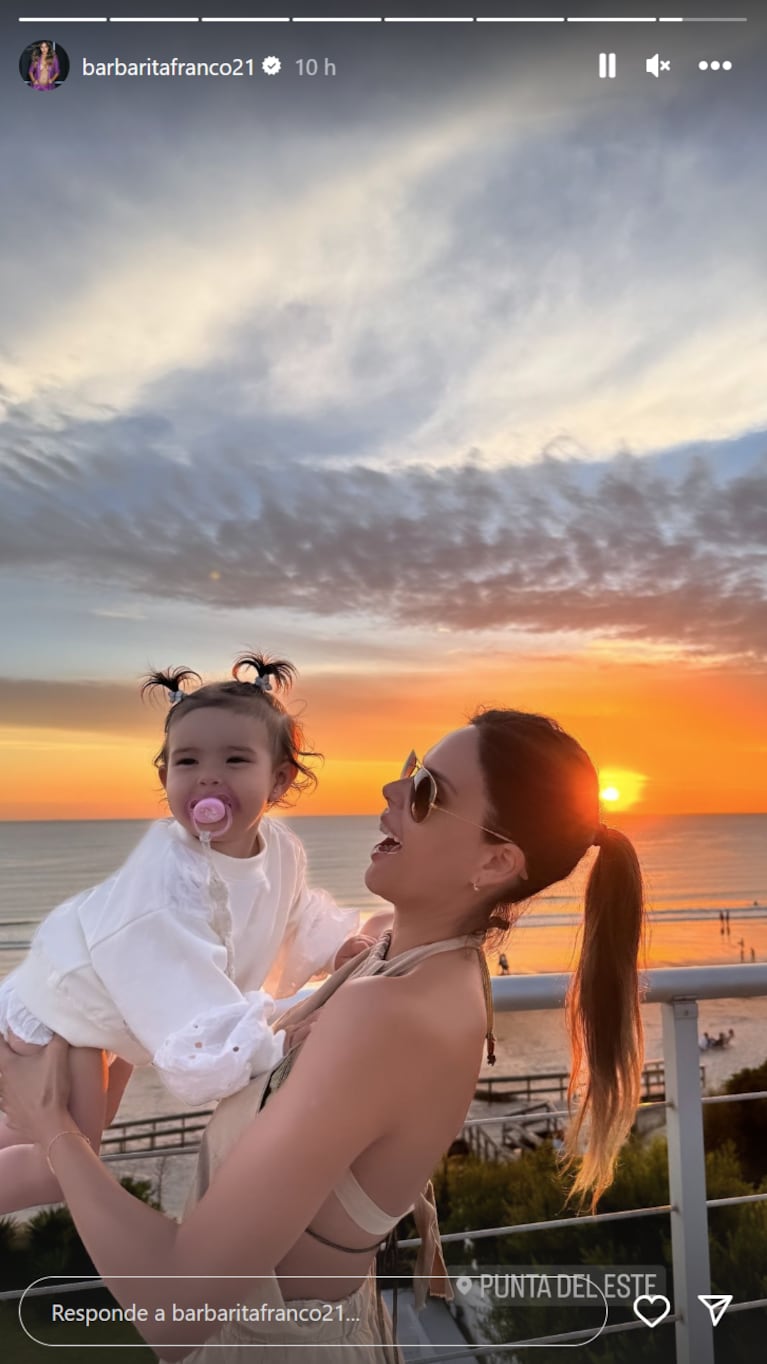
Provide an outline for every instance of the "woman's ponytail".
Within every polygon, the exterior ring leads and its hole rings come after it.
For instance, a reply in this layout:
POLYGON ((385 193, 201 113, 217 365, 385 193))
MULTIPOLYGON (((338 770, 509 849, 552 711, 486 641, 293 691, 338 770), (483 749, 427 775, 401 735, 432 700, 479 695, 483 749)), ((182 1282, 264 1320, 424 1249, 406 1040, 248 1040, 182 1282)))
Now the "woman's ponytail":
POLYGON ((567 1003, 573 1062, 568 1093, 569 1107, 577 1096, 578 1106, 565 1137, 566 1168, 577 1164, 579 1139, 586 1132, 586 1146, 569 1196, 591 1194, 592 1212, 611 1179, 618 1152, 632 1125, 639 1100, 643 1059, 643 1030, 640 1009, 638 959, 644 927, 644 902, 641 870, 632 843, 620 830, 600 826, 599 847, 587 886, 582 947, 567 1003))
POLYGON ((639 1002, 638 960, 644 921, 642 876, 634 848, 624 834, 599 822, 599 776, 588 754, 575 739, 549 718, 517 710, 479 710, 469 722, 478 729, 480 763, 487 793, 484 824, 514 842, 524 852, 527 879, 501 888, 490 924, 511 926, 523 902, 567 878, 596 843, 597 849, 586 892, 582 948, 567 1006, 573 1056, 567 1105, 578 1102, 563 1143, 566 1169, 578 1165, 570 1197, 591 1195, 592 1209, 609 1183, 619 1148, 631 1127, 639 1098, 643 1063, 643 1036, 639 1002), (586 1137, 584 1159, 578 1160, 581 1135, 586 1137))

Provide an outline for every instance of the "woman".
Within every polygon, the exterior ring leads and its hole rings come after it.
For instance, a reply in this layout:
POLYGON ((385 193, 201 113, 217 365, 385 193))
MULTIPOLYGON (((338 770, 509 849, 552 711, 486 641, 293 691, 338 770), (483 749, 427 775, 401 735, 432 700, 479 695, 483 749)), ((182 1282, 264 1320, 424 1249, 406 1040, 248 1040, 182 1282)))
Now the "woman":
POLYGON ((34 50, 29 69, 29 82, 35 90, 47 90, 54 89, 60 76, 60 64, 51 43, 43 39, 34 50))
POLYGON ((56 1040, 36 1058, 18 1057, 0 1045, 0 1099, 12 1124, 45 1150, 90 1255, 118 1301, 146 1306, 151 1320, 140 1329, 164 1360, 187 1359, 195 1364, 241 1358, 242 1345, 284 1344, 271 1359, 327 1360, 326 1343, 344 1344, 348 1362, 398 1358, 396 1352, 370 1345, 390 1338, 387 1321, 377 1313, 370 1271, 378 1240, 413 1204, 425 1219, 424 1184, 465 1118, 480 1068, 484 1036, 492 1043, 483 941, 489 930, 510 926, 521 902, 567 875, 596 841, 598 849, 588 883, 583 943, 569 1004, 574 1052, 574 1080, 583 1097, 567 1141, 571 1157, 584 1124, 589 1141, 572 1190, 595 1201, 609 1182, 617 1151, 633 1120, 643 1062, 637 967, 643 913, 641 879, 634 849, 622 834, 599 824, 597 775, 583 748, 550 720, 509 710, 489 710, 434 745, 421 768, 412 754, 399 780, 386 784, 382 832, 366 874, 367 887, 395 906, 393 929, 375 947, 337 973, 289 1021, 295 1047, 272 1080, 272 1094, 254 1122, 263 1094, 263 1079, 223 1103, 211 1121, 196 1203, 179 1225, 134 1199, 115 1182, 75 1127, 67 1109, 66 1045, 56 1040), (331 1303, 333 1320, 275 1330, 263 1324, 266 1305, 298 1305, 331 1303), (262 1319, 254 1324, 236 1319, 243 1302, 265 1304, 262 1319), (169 1291, 186 1320, 168 1321, 169 1291), (201 1304, 222 1315, 200 1322, 201 1304), (151 1321, 158 1306, 166 1308, 166 1320, 151 1321), (210 1346, 187 1353, 210 1336, 210 1346))

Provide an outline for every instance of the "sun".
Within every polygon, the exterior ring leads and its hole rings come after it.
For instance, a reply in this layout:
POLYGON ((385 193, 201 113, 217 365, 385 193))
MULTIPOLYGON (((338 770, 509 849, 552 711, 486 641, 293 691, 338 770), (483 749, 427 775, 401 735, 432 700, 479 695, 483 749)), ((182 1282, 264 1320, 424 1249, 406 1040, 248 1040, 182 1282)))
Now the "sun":
POLYGON ((602 768, 599 773, 600 788, 599 795, 601 801, 612 810, 627 810, 641 800, 647 778, 643 774, 625 769, 611 768, 602 768))

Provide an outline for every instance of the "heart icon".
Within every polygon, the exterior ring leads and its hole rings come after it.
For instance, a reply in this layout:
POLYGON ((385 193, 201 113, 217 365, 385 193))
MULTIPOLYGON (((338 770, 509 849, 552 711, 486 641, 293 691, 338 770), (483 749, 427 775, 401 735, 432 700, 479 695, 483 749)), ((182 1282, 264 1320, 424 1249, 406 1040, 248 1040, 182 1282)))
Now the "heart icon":
POLYGON ((633 1302, 633 1310, 636 1316, 646 1325, 652 1329, 661 1323, 671 1311, 671 1304, 668 1298, 662 1295, 642 1295, 633 1302))
POLYGON ((468 1276, 462 1275, 456 1280, 455 1285, 459 1292, 465 1295, 471 1291, 473 1286, 472 1281, 468 1276))

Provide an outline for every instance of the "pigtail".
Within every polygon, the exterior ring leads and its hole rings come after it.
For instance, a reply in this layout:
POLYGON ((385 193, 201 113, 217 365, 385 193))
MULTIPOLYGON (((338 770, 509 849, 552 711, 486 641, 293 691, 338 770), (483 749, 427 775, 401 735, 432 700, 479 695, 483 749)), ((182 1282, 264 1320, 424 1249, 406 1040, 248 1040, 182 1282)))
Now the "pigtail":
POLYGON ((297 675, 297 670, 293 664, 284 659, 270 659, 267 655, 245 653, 238 658, 232 669, 232 675, 240 683, 248 680, 239 676, 242 669, 250 669, 256 672, 257 678, 253 685, 257 686, 262 685, 263 690, 272 691, 270 679, 274 679, 274 691, 285 692, 289 690, 297 675))
POLYGON ((143 681, 142 696, 159 688, 164 690, 170 702, 164 721, 164 741, 154 760, 154 765, 162 774, 168 763, 169 735, 179 713, 177 702, 182 704, 181 715, 202 708, 226 708, 255 715, 266 724, 276 762, 289 762, 295 773, 287 791, 277 804, 287 804, 288 791, 299 792, 317 785, 317 778, 307 763, 307 759, 321 759, 321 755, 305 747, 303 733, 299 723, 287 710, 278 694, 287 692, 297 675, 295 665, 283 659, 273 659, 258 653, 245 653, 238 658, 232 670, 233 680, 203 684, 199 673, 187 668, 152 671, 143 681), (257 674, 253 681, 239 675, 247 668, 257 674), (190 681, 198 684, 191 690, 184 689, 190 681))
POLYGON ((582 949, 566 1004, 572 1049, 572 1067, 567 1099, 569 1108, 577 1093, 581 1102, 564 1138, 565 1168, 571 1168, 578 1159, 578 1141, 584 1129, 588 1140, 569 1197, 591 1193, 591 1211, 610 1182, 619 1149, 633 1125, 640 1094, 643 1053, 643 1035, 637 967, 644 923, 643 885, 640 867, 631 841, 617 829, 600 826, 598 850, 586 890, 582 949))
POLYGON ((141 688, 142 697, 158 688, 165 689, 171 704, 183 699, 187 695, 183 684, 190 680, 196 680, 199 685, 203 682, 201 676, 193 670, 185 668, 177 668, 164 671, 152 671, 144 679, 141 688))

